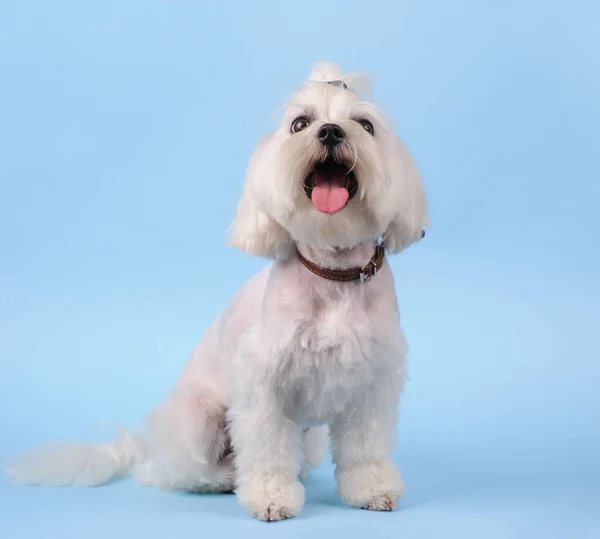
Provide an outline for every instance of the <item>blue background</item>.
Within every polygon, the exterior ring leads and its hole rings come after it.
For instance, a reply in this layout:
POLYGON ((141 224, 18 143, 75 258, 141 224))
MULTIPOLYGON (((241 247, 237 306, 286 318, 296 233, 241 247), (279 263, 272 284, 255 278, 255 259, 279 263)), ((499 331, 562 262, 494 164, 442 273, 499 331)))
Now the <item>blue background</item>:
POLYGON ((156 0, 0 1, 0 459, 45 441, 66 439, 105 440, 113 433, 98 422, 137 427, 147 410, 164 397, 198 339, 238 287, 266 262, 228 248, 225 231, 233 216, 249 155, 257 141, 276 122, 273 113, 307 75, 314 60, 336 60, 347 70, 368 70, 374 75, 374 98, 390 114, 423 173, 433 225, 425 241, 393 259, 404 325, 411 347, 409 383, 402 408, 398 457, 409 491, 396 514, 375 514, 345 508, 335 495, 331 463, 325 463, 307 483, 307 506, 299 519, 271 526, 252 521, 232 496, 188 496, 143 489, 127 481, 96 489, 44 489, 14 486, 0 478, 0 537, 170 538, 179 536, 272 537, 333 537, 588 538, 600 536, 600 372, 597 343, 600 293, 599 215, 600 175, 600 4, 590 1, 304 1, 300 2, 156 0))

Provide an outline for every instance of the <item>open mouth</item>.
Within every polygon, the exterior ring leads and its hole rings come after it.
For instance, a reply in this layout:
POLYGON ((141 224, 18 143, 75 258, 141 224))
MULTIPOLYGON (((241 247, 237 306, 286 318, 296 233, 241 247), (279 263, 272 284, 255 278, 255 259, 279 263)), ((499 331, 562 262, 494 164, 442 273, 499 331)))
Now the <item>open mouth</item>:
POLYGON ((307 196, 319 212, 332 214, 338 212, 343 209, 352 198, 356 195, 358 188, 358 184, 355 174, 344 163, 337 163, 333 158, 329 157, 326 160, 316 165, 303 182, 304 189, 307 196))

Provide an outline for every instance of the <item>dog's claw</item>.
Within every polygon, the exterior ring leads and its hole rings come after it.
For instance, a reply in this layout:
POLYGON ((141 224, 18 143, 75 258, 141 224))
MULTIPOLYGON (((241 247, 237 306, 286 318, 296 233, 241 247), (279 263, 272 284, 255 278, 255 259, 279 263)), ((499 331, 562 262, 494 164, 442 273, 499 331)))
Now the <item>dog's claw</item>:
POLYGON ((393 497, 385 495, 385 496, 378 497, 370 501, 365 507, 365 509, 373 511, 394 511, 396 504, 396 499, 393 497))
POLYGON ((287 508, 278 506, 278 504, 272 503, 263 511, 255 513, 255 517, 260 520, 268 522, 273 522, 288 519, 286 518, 291 518, 291 515, 287 508))

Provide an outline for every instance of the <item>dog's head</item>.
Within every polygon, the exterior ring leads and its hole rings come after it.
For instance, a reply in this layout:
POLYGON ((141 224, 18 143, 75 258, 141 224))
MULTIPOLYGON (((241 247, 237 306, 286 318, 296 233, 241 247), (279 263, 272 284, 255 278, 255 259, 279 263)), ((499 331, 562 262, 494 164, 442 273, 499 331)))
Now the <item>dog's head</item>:
POLYGON ((388 252, 397 252, 421 238, 423 228, 427 223, 425 198, 416 168, 407 150, 388 125, 382 113, 371 103, 361 100, 355 91, 364 78, 356 75, 342 75, 338 67, 328 64, 317 64, 306 82, 292 98, 285 110, 279 127, 261 141, 253 153, 249 166, 243 195, 232 227, 231 244, 253 255, 274 258, 279 254, 283 255, 298 241, 316 248, 350 248, 361 242, 383 237, 388 252))

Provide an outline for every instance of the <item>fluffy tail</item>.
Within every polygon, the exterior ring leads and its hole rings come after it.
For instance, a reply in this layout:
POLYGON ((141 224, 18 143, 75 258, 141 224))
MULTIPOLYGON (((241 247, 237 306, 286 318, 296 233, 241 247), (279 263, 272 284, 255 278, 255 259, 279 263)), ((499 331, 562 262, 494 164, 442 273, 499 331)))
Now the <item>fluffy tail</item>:
POLYGON ((120 432, 112 442, 98 445, 73 443, 47 445, 23 453, 8 463, 5 468, 6 473, 19 483, 31 485, 56 486, 72 485, 77 486, 97 486, 107 483, 115 478, 125 476, 131 473, 136 463, 144 459, 145 453, 145 445, 139 437, 126 432, 120 432))

